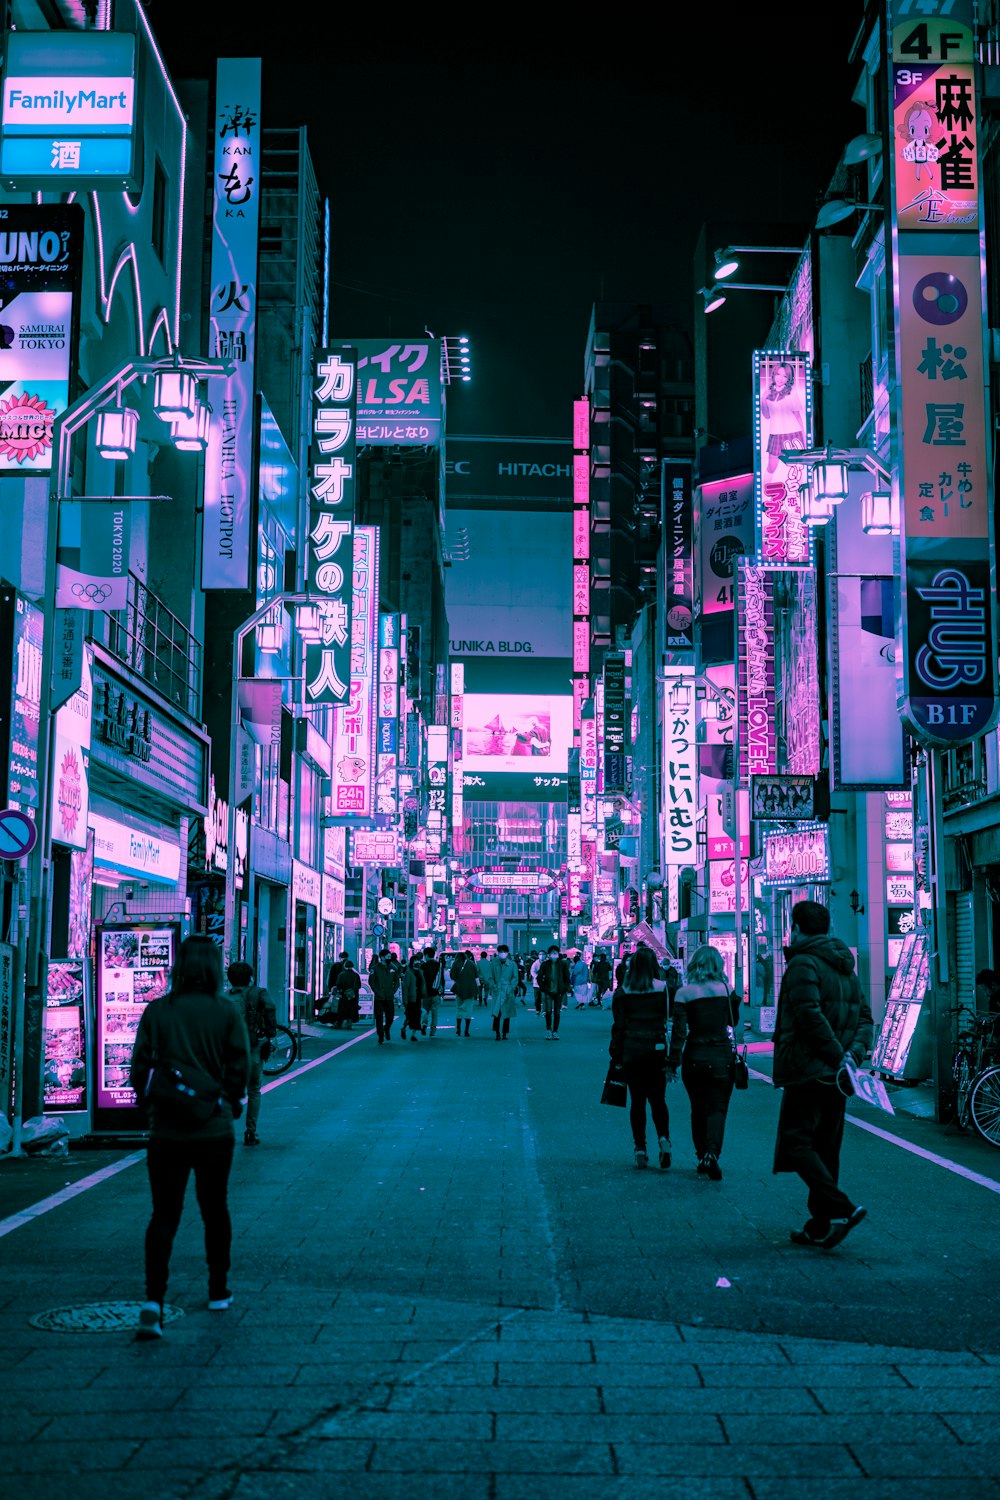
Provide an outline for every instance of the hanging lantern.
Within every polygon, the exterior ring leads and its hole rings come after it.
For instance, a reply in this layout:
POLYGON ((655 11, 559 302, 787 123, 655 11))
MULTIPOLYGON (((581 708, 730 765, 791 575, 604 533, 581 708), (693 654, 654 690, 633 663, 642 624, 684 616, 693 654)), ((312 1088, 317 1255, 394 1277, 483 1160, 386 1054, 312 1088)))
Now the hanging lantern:
POLYGON ((898 509, 894 501, 893 494, 889 491, 876 490, 871 492, 867 492, 861 496, 861 508, 862 526, 865 533, 871 535, 891 535, 898 534, 898 509))
POLYGON ((132 456, 135 451, 138 426, 138 413, 130 407, 116 406, 103 409, 98 413, 96 427, 96 446, 102 457, 108 460, 119 461, 132 456))
POLYGON ((686 712, 691 707, 691 686, 681 677, 675 682, 670 691, 670 707, 673 712, 686 712))
POLYGON ((178 451, 205 451, 208 443, 212 407, 200 401, 196 401, 194 415, 178 418, 172 425, 172 444, 178 451))
POLYGON ((825 500, 832 504, 839 504, 847 497, 849 484, 849 469, 848 464, 832 456, 832 450, 828 449, 826 456, 815 463, 812 472, 812 487, 817 500, 825 500))
POLYGON ((806 482, 798 488, 804 524, 809 527, 819 527, 828 524, 833 515, 833 503, 817 494, 813 478, 815 470, 810 470, 806 482))
POLYGON ((196 381, 193 375, 182 369, 165 369, 157 372, 154 378, 154 410, 161 420, 171 423, 184 419, 192 419, 195 415, 197 397, 196 392, 196 381))
POLYGON ((297 607, 295 617, 295 625, 302 641, 306 644, 322 644, 322 623, 318 604, 304 604, 297 607))

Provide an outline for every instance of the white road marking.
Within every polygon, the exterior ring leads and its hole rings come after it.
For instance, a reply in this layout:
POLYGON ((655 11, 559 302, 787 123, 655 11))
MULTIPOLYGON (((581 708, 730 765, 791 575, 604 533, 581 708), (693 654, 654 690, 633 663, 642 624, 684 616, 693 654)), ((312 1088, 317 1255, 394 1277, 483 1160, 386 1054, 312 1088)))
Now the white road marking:
MULTIPOLYGON (((848 1113, 845 1117, 846 1122, 894 1145, 930 1163, 940 1167, 966 1180, 1000 1195, 1000 1182, 919 1146, 854 1115, 848 1113)), ((774 1085, 769 1075, 750 1069, 750 1077, 774 1085)))
MULTIPOLYGON (((27 1224, 145 1159, 145 1150, 140 1150, 73 1183, 24 1210, 0 1220, 0 1238, 27 1224)), ((290 1082, 361 1041, 374 1034, 373 1029, 359 1034, 334 1049, 288 1073, 272 1080, 261 1088, 262 1094, 290 1082)))

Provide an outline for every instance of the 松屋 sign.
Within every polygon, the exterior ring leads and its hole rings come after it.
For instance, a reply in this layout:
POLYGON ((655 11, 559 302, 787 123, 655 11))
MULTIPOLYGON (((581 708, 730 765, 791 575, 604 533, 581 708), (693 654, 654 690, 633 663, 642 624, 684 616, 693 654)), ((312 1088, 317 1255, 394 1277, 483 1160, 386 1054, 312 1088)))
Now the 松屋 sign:
POLYGON ((142 186, 136 150, 136 34, 125 31, 48 30, 39 32, 12 30, 6 34, 0 139, 0 176, 6 189, 17 191, 57 187, 61 191, 106 190, 114 186, 134 191, 142 186))

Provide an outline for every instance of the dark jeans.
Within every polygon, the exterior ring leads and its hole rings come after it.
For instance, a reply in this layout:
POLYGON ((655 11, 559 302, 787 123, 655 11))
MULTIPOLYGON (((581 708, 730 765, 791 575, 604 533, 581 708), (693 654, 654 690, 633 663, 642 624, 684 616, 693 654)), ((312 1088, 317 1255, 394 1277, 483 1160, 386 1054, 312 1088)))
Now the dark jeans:
POLYGON ((501 1035, 501 1018, 502 1020, 502 1034, 504 1037, 508 1036, 510 1029, 510 1017, 502 1017, 498 1014, 493 1016, 492 1023, 494 1032, 499 1038, 501 1035))
POLYGON ((188 1178, 193 1170, 197 1200, 204 1225, 206 1257, 209 1271, 209 1300, 221 1298, 227 1290, 232 1232, 227 1200, 227 1188, 235 1145, 232 1137, 180 1142, 151 1138, 147 1145, 147 1165, 154 1209, 145 1235, 146 1300, 162 1303, 166 1294, 170 1256, 181 1217, 188 1178))
POLYGON ((669 1137, 669 1115, 665 1097, 666 1079, 662 1054, 641 1058, 624 1065, 623 1073, 628 1088, 630 1104, 630 1121, 635 1147, 640 1150, 645 1149, 646 1131, 646 1111, 648 1105, 657 1137, 669 1137))
POLYGON ((844 1127, 846 1099, 835 1084, 808 1083, 785 1087, 780 1108, 775 1170, 796 1172, 808 1187, 809 1232, 818 1236, 829 1229, 831 1220, 849 1217, 855 1206, 838 1186, 840 1154, 844 1127))
POLYGON ((393 996, 386 999, 375 996, 373 1000, 373 1012, 378 1039, 390 1035, 392 1022, 395 1016, 395 1008, 393 996))
POLYGON ((545 1010, 546 1028, 554 1033, 558 1033, 561 1010, 563 1001, 563 995, 544 994, 543 998, 545 1010))
POLYGON ((721 1155, 728 1106, 734 1085, 734 1067, 731 1059, 714 1061, 689 1059, 685 1056, 682 1061, 682 1080, 690 1100, 692 1141, 699 1160, 707 1153, 721 1155))

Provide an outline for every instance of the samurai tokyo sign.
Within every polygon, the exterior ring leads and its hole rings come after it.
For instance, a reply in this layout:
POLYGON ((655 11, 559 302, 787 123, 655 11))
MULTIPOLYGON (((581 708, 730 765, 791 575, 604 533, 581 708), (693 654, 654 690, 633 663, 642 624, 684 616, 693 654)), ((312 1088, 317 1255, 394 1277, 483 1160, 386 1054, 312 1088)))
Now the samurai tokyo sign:
POLYGON ((896 129, 895 149, 890 154, 893 207, 891 284, 898 289, 895 309, 896 383, 892 391, 895 481, 900 498, 901 604, 902 620, 901 711, 912 733, 921 741, 950 746, 980 736, 995 720, 997 687, 995 606, 992 578, 993 542, 992 458, 988 430, 985 335, 986 269, 980 232, 982 195, 972 0, 953 0, 944 16, 925 6, 916 19, 909 4, 896 0, 887 7, 886 56, 896 129))
POLYGON ((310 526, 307 560, 307 592, 316 598, 317 618, 306 639, 306 691, 311 704, 337 704, 346 702, 351 674, 351 566, 354 529, 356 478, 356 367, 353 349, 320 350, 313 365, 312 443, 309 474, 310 526))

